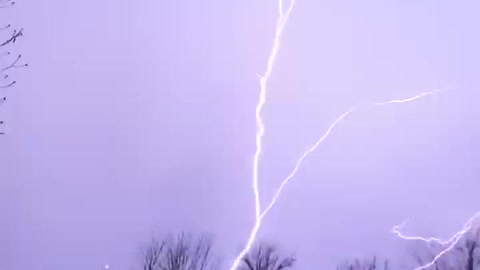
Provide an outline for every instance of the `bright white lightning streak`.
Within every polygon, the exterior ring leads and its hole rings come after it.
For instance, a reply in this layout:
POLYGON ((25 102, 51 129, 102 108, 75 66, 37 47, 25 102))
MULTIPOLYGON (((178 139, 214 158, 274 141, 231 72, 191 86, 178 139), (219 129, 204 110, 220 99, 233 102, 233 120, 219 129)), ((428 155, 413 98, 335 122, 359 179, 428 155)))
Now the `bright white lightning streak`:
POLYGON ((272 72, 275 60, 279 50, 280 44, 280 38, 286 23, 296 1, 292 0, 289 8, 285 14, 283 12, 283 0, 279 0, 279 16, 277 22, 275 36, 272 50, 267 63, 267 68, 263 76, 259 76, 260 82, 260 89, 259 100, 257 104, 255 112, 257 125, 256 144, 256 150, 253 163, 253 185, 255 200, 255 215, 257 219, 259 218, 261 209, 259 192, 258 187, 258 169, 260 156, 262 149, 262 140, 265 130, 264 124, 261 116, 261 112, 266 102, 266 86, 272 72))
POLYGON ((291 0, 289 8, 285 13, 283 10, 283 0, 278 0, 278 16, 272 50, 268 59, 265 73, 261 76, 259 76, 260 84, 260 88, 259 99, 255 110, 257 130, 256 137, 256 150, 253 162, 253 186, 255 201, 255 224, 245 247, 238 255, 229 270, 236 270, 243 257, 247 254, 254 242, 261 223, 261 210, 260 197, 258 183, 258 171, 260 155, 262 150, 262 141, 265 130, 264 124, 261 116, 261 112, 266 102, 266 89, 267 83, 271 75, 275 61, 277 55, 280 47, 280 40, 282 33, 295 4, 295 0, 291 0))
POLYGON ((443 240, 434 237, 426 238, 418 236, 405 236, 398 230, 405 225, 405 222, 392 228, 392 232, 402 239, 407 240, 413 240, 422 241, 427 243, 431 243, 433 242, 441 245, 446 247, 440 252, 429 262, 414 269, 415 270, 421 270, 426 269, 432 266, 444 255, 452 250, 465 234, 472 230, 474 225, 475 220, 480 219, 480 212, 475 213, 465 224, 461 230, 447 240, 443 240))
MULTIPOLYGON (((331 133, 335 127, 345 119, 349 115, 362 107, 353 107, 342 114, 332 123, 324 134, 308 149, 307 149, 297 161, 291 173, 285 178, 277 189, 269 204, 261 213, 257 218, 246 245, 242 251, 236 258, 230 270, 234 270, 237 268, 240 261, 251 248, 255 240, 257 234, 262 224, 263 219, 275 205, 282 192, 288 183, 296 174, 302 163, 308 155, 312 153, 331 133)), ((413 97, 399 100, 391 100, 384 102, 370 103, 369 106, 381 106, 396 103, 404 103, 414 101, 430 95, 432 95, 442 90, 434 90, 432 91, 422 93, 413 97)), ((258 191, 258 178, 256 183, 255 181, 254 186, 258 191)), ((255 206, 259 208, 259 204, 255 206)))
MULTIPOLYGON (((261 211, 260 196, 258 184, 258 172, 260 156, 262 149, 262 141, 265 131, 265 127, 261 116, 261 112, 266 102, 266 90, 267 83, 271 75, 275 61, 277 55, 280 47, 280 38, 286 24, 295 4, 295 0, 291 0, 289 8, 285 13, 283 10, 283 0, 278 0, 278 9, 279 15, 277 21, 275 35, 271 52, 267 62, 267 67, 265 72, 262 76, 258 76, 260 81, 260 87, 259 100, 256 106, 255 114, 257 127, 256 140, 256 150, 253 162, 253 186, 255 202, 255 224, 251 231, 247 242, 245 246, 235 259, 229 270, 236 270, 243 257, 249 252, 252 247, 262 223, 263 219, 273 207, 287 184, 295 175, 304 159, 320 145, 330 134, 333 129, 346 117, 358 108, 353 108, 340 115, 331 125, 320 139, 299 158, 293 170, 281 184, 276 191, 273 197, 265 210, 261 211)), ((394 103, 401 103, 413 101, 441 90, 435 90, 430 92, 426 92, 413 97, 401 100, 392 100, 385 102, 369 104, 373 106, 379 106, 394 103)))
MULTIPOLYGON (((300 167, 301 164, 307 156, 311 153, 331 134, 332 130, 350 114, 359 109, 361 107, 355 108, 355 107, 350 109, 338 117, 329 127, 322 137, 317 140, 314 145, 305 151, 302 155, 297 161, 295 166, 291 173, 285 178, 279 187, 276 191, 275 194, 267 207, 262 213, 260 217, 262 219, 271 209, 275 205, 277 200, 284 188, 287 184, 295 175, 300 167)), ((434 94, 441 90, 434 90, 432 91, 423 93, 410 98, 405 99, 401 100, 392 100, 384 102, 374 103, 368 105, 375 106, 381 106, 394 103, 401 103, 410 102, 424 97, 430 95, 434 94)))
POLYGON ((372 103, 371 105, 380 106, 395 103, 401 103, 410 102, 426 96, 429 95, 436 93, 436 92, 445 91, 445 89, 441 90, 439 89, 437 89, 429 92, 425 92, 417 95, 410 98, 405 99, 401 100, 392 100, 385 102, 376 103, 372 103))

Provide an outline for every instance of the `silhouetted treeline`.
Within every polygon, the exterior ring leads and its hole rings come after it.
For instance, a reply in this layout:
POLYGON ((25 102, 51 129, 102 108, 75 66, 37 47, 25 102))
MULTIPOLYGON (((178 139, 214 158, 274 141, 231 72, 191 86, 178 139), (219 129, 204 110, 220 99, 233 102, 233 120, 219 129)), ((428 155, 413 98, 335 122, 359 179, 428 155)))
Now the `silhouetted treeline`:
MULTIPOLYGON (((141 266, 142 270, 210 270, 229 269, 229 263, 221 265, 220 256, 214 248, 212 238, 205 235, 197 235, 181 233, 177 235, 170 235, 163 238, 153 237, 142 247, 142 261, 141 266)), ((470 232, 462 236, 454 248, 440 257, 436 258, 449 245, 442 245, 438 243, 428 243, 417 241, 415 247, 409 250, 411 257, 405 259, 401 266, 395 268, 413 270, 423 266, 425 270, 480 270, 480 229, 475 232, 470 232)), ((278 246, 267 243, 259 243, 244 256, 237 270, 280 270, 295 269, 296 263, 296 257, 281 253, 278 246)), ((339 263, 336 270, 392 270, 392 266, 388 259, 380 259, 375 256, 369 258, 353 258, 339 263)))
MULTIPOLYGON (((219 254, 215 252, 213 244, 212 238, 204 234, 197 236, 191 234, 181 233, 177 235, 170 235, 163 238, 152 237, 148 243, 142 247, 142 270, 217 270, 222 269, 220 263, 221 262, 219 254)), ((296 259, 292 256, 281 255, 277 247, 273 245, 264 243, 256 246, 243 258, 237 270, 286 270, 293 267, 296 259)), ((223 265, 223 267, 228 267, 228 265, 223 265)))

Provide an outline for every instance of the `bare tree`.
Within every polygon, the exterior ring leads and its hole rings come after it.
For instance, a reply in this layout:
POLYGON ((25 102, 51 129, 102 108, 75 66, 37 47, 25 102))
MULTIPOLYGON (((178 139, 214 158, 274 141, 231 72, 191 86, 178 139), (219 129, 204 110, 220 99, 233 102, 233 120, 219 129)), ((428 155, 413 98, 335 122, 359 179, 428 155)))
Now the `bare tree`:
POLYGON ((383 270, 390 270, 390 266, 389 261, 385 259, 380 264, 376 256, 373 256, 372 258, 361 260, 360 259, 346 260, 342 263, 335 269, 340 270, 380 270, 381 267, 382 269, 383 270))
POLYGON ((165 243, 160 241, 156 238, 154 236, 144 249, 142 256, 143 258, 143 270, 153 270, 157 269, 158 265, 158 261, 160 258, 164 249, 165 245, 165 243))
POLYGON ((412 254, 418 266, 425 265, 430 262, 434 262, 428 270, 480 270, 480 230, 474 230, 465 234, 452 250, 446 253, 435 261, 435 258, 446 246, 439 246, 438 244, 425 247, 417 247, 412 254))
POLYGON ((288 269, 293 267, 296 261, 295 257, 291 256, 281 256, 275 246, 266 244, 260 244, 242 259, 243 263, 241 267, 242 270, 281 270, 288 269))
POLYGON ((143 257, 143 270, 216 270, 218 267, 218 258, 214 256, 212 249, 213 245, 211 238, 205 235, 201 235, 195 238, 192 234, 180 233, 174 237, 170 236, 160 240, 154 236, 144 250, 143 257))
MULTIPOLYGON (((18 55, 14 56, 12 54, 8 49, 9 45, 15 44, 18 38, 23 36, 23 29, 14 29, 10 23, 5 25, 0 25, 0 34, 7 33, 6 39, 2 37, 0 41, 0 47, 2 50, 0 53, 0 59, 1 63, 8 63, 5 65, 0 66, 0 73, 1 79, 0 86, 0 90, 4 91, 6 89, 11 87, 16 84, 16 80, 11 80, 8 73, 13 69, 20 68, 28 66, 27 64, 20 64, 21 62, 22 55, 18 55)), ((0 9, 7 9, 14 6, 15 2, 11 0, 0 0, 0 9)), ((3 91, 0 95, 0 106, 6 101, 6 96, 3 91)), ((3 135, 4 133, 0 131, 0 135, 3 135)), ((0 120, 0 125, 4 123, 0 120)))
POLYGON ((471 232, 466 235, 464 241, 458 246, 456 250, 461 254, 461 260, 463 260, 463 269, 467 270, 471 270, 480 269, 480 254, 476 251, 480 251, 480 228, 475 231, 471 232))
POLYGON ((441 252, 444 247, 434 243, 429 244, 428 246, 424 246, 425 242, 415 243, 412 249, 411 254, 414 261, 414 266, 409 265, 408 268, 415 268, 420 266, 424 266, 428 264, 432 264, 431 265, 428 270, 459 270, 462 268, 457 268, 458 263, 453 260, 456 259, 452 256, 443 256, 436 259, 436 256, 441 252))

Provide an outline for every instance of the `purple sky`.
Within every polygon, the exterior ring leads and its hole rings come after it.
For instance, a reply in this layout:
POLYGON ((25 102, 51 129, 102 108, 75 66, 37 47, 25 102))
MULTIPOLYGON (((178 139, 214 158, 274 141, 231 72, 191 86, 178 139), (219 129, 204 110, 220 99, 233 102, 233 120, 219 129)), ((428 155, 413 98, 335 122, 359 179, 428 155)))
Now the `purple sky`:
MULTIPOLYGON (((254 151, 255 122, 254 113, 259 88, 255 73, 264 71, 274 32, 277 8, 276 1, 247 0, 243 1, 81 1, 19 1, 16 8, 0 12, 14 24, 25 28, 24 36, 13 49, 24 54, 31 67, 15 73, 18 84, 8 91, 9 100, 1 109, 7 134, 0 139, 0 269, 17 270, 99 270, 107 262, 114 270, 129 270, 138 265, 138 246, 154 232, 165 233, 183 230, 213 232, 227 264, 242 246, 253 223, 253 197, 251 187, 251 163, 254 151)), ((330 1, 298 0, 282 39, 282 45, 270 83, 264 115, 267 128, 260 172, 262 200, 265 204, 304 150, 320 137, 333 120, 354 104, 407 97, 442 86, 453 90, 407 104, 370 108, 351 115, 304 164, 266 220, 259 237, 276 241, 286 251, 296 252, 299 262, 298 269, 330 269, 344 257, 377 254, 400 256, 406 245, 389 233, 392 226, 408 218, 414 218, 406 232, 446 237, 455 232, 479 208, 478 199, 480 168, 478 69, 480 61, 478 30, 479 1, 330 1)))

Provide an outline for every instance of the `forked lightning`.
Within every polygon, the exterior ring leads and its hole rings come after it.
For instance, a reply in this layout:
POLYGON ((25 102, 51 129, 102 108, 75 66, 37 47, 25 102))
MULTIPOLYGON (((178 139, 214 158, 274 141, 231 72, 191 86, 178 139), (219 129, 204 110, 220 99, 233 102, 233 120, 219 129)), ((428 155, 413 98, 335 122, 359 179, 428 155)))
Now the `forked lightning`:
MULTIPOLYGON (((284 9, 284 4, 283 0, 278 0, 278 15, 272 49, 268 58, 266 70, 262 76, 258 76, 260 87, 259 99, 256 107, 255 114, 257 130, 256 135, 256 149, 253 160, 253 181, 252 181, 254 197, 255 211, 255 222, 253 227, 250 232, 246 245, 236 257, 231 265, 230 270, 236 270, 244 256, 249 252, 253 245, 264 218, 275 205, 282 192, 290 180, 294 177, 301 165, 304 159, 311 153, 331 134, 332 130, 350 114, 364 107, 363 106, 355 107, 348 110, 342 114, 332 123, 324 134, 306 151, 301 156, 297 161, 292 171, 282 182, 267 206, 263 211, 260 203, 259 180, 259 162, 262 151, 262 140, 265 132, 265 128, 261 114, 262 110, 266 103, 266 98, 267 84, 272 73, 275 61, 279 51, 281 36, 295 4, 295 0, 291 0, 286 12, 284 9)), ((465 225, 464 229, 448 240, 443 242, 435 238, 407 237, 400 233, 399 228, 402 226, 395 226, 392 231, 403 239, 410 240, 420 240, 428 242, 434 241, 444 245, 449 245, 431 262, 414 270, 421 270, 435 263, 435 261, 452 248, 467 231, 471 229, 474 219, 480 216, 479 212, 465 225)), ((425 92, 409 98, 368 104, 367 106, 381 106, 389 104, 411 102, 436 93, 442 90, 436 90, 425 92)))

